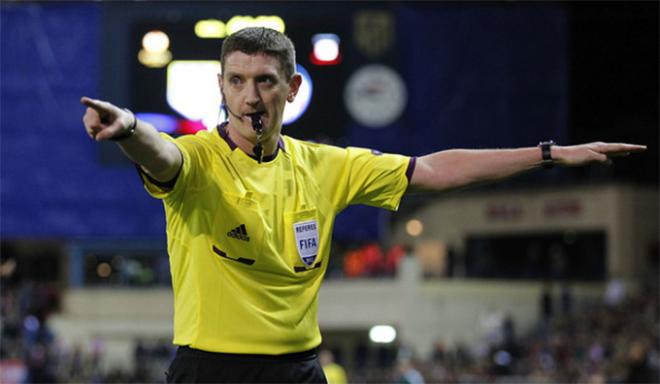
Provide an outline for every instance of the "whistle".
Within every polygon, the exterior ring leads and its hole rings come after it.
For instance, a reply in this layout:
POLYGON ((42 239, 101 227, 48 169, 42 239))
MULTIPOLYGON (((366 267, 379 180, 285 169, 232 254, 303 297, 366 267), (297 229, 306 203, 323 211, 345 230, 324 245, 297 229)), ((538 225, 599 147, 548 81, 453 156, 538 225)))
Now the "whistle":
POLYGON ((261 119, 261 113, 255 113, 250 115, 253 129, 255 130, 257 141, 253 148, 253 152, 257 158, 259 165, 263 160, 263 147, 261 143, 261 139, 263 132, 263 123, 261 119))
POLYGON ((250 115, 253 129, 258 133, 256 134, 261 134, 263 129, 263 124, 261 118, 261 114, 259 113, 255 113, 250 115))

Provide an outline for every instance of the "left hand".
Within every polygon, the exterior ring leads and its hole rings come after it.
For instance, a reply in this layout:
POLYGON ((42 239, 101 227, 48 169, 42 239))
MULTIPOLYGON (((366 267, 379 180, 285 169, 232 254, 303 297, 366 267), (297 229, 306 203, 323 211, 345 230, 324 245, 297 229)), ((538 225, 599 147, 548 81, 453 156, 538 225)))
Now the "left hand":
POLYGON ((578 166, 596 162, 603 163, 610 163, 612 157, 618 157, 627 156, 632 153, 645 151, 647 146, 634 144, 594 142, 592 143, 570 146, 553 146, 551 150, 553 158, 558 165, 567 166, 578 166))

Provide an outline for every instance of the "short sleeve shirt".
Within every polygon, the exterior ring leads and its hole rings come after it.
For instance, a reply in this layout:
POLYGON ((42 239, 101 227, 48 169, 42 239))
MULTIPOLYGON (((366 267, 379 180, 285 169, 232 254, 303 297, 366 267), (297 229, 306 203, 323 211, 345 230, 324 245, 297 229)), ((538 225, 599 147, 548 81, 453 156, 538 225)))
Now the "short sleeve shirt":
POLYGON ((183 156, 183 165, 173 187, 163 188, 142 174, 145 189, 154 197, 162 200, 165 208, 174 300, 174 343, 214 352, 261 354, 282 354, 304 351, 319 346, 321 339, 317 318, 318 291, 328 264, 334 217, 349 204, 364 204, 396 210, 407 185, 413 159, 401 155, 383 154, 360 148, 344 148, 306 142, 283 136, 274 160, 259 163, 221 135, 221 127, 215 130, 174 138, 161 134, 176 144, 183 156))

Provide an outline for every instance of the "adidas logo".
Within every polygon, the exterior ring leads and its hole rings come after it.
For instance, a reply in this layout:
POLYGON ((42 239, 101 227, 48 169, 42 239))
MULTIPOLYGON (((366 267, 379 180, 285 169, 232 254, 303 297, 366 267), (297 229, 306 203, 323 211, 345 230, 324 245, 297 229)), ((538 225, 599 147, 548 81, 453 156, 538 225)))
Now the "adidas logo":
POLYGON ((249 242, 250 240, 246 230, 246 226, 242 223, 241 225, 233 229, 227 233, 227 236, 235 238, 241 240, 249 242))

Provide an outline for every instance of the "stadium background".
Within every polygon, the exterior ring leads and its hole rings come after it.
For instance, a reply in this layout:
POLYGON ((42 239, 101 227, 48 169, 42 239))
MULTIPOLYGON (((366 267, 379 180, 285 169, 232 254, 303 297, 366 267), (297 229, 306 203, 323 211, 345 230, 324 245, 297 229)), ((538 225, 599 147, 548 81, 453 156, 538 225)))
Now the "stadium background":
MULTIPOLYGON (((310 107, 300 120, 284 128, 291 136, 415 155, 441 149, 531 146, 548 137, 565 144, 599 140, 647 143, 649 151, 611 165, 531 173, 503 183, 450 193, 407 196, 396 214, 355 206, 338 217, 332 265, 321 298, 320 322, 326 343, 354 381, 391 381, 407 369, 408 356, 428 381, 542 379, 562 381, 599 376, 622 380, 638 373, 657 376, 658 172, 658 8, 656 3, 356 3, 26 3, 1 4, 1 110, 2 362, 3 382, 27 373, 30 381, 159 381, 170 353, 171 307, 161 203, 148 198, 131 167, 111 144, 90 143, 81 126, 81 95, 103 98, 136 110, 155 107, 146 101, 163 99, 162 91, 144 78, 136 58, 143 27, 175 28, 208 18, 227 20, 236 15, 279 15, 297 46, 299 62, 310 72, 315 88, 310 107), (407 105, 400 119, 377 130, 360 125, 347 113, 343 99, 347 81, 357 69, 372 63, 385 64, 401 74, 407 91, 407 105), (335 66, 315 66, 309 59, 312 35, 333 32, 341 38, 342 61, 335 66), (371 43, 390 42, 379 54, 369 54, 360 42, 357 18, 385 14, 391 22, 371 43), (368 329, 377 324, 393 325, 399 333, 391 344, 375 343, 368 338, 368 329), (633 335, 624 332, 639 322, 642 331, 633 335)), ((221 40, 198 44, 172 34, 173 56, 215 60, 221 40)))

